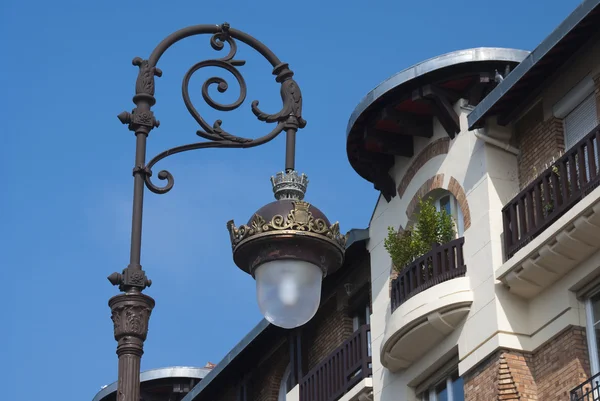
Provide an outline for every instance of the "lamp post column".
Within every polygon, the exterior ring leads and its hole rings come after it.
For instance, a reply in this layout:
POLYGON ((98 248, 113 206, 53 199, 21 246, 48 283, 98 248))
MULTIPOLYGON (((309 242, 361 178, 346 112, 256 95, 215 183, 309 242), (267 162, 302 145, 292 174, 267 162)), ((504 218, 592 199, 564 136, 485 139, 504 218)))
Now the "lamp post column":
POLYGON ((107 278, 114 285, 118 285, 122 293, 109 300, 114 328, 114 337, 117 342, 118 368, 118 378, 117 401, 140 401, 140 364, 143 353, 143 346, 147 336, 149 319, 156 301, 141 292, 152 284, 141 267, 141 248, 144 183, 150 172, 146 167, 146 142, 148 133, 160 124, 154 117, 151 107, 155 104, 154 91, 154 75, 160 75, 160 70, 150 66, 147 60, 135 58, 132 63, 140 68, 136 84, 136 94, 133 99, 136 106, 132 113, 124 112, 118 116, 121 122, 129 125, 129 129, 136 134, 136 147, 135 166, 133 170, 134 184, 130 262, 121 274, 115 272, 107 278))
POLYGON ((117 401, 140 401, 140 364, 143 353, 143 346, 147 335, 149 318, 154 305, 154 299, 141 293, 124 293, 111 298, 109 303, 112 313, 112 318, 114 325, 114 336, 118 343, 117 349, 118 361, 118 378, 117 401))

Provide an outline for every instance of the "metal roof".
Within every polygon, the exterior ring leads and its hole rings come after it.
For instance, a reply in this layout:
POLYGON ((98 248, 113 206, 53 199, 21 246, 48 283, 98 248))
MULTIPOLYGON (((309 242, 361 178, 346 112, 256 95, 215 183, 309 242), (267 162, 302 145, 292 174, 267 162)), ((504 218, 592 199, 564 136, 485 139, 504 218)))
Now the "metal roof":
POLYGON ((503 48, 482 47, 455 51, 434 57, 416 64, 406 69, 399 72, 385 80, 368 93, 359 103, 352 113, 347 126, 347 135, 349 134, 360 115, 374 103, 391 90, 399 87, 408 82, 420 77, 448 67, 467 63, 495 61, 520 62, 528 56, 529 52, 523 50, 503 48))
POLYGON ((469 130, 475 128, 485 117, 490 115, 509 112, 518 109, 524 98, 541 84, 579 48, 595 33, 600 13, 596 6, 600 5, 600 0, 585 0, 532 52, 485 98, 481 101, 468 117, 469 130))
MULTIPOLYGON (((171 367, 159 368, 146 371, 140 374, 140 380, 142 383, 156 380, 172 378, 204 379, 211 370, 206 368, 175 366, 171 367)), ((109 385, 104 387, 97 393, 93 399, 93 401, 100 401, 113 393, 117 390, 117 382, 114 382, 109 385)))

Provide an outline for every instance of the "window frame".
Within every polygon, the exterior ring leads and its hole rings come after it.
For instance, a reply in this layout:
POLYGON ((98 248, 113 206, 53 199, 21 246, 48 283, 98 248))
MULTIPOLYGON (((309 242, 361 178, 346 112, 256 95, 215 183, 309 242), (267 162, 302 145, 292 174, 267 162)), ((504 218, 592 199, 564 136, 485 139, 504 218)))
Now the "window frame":
POLYGON ((282 377, 280 384, 278 395, 278 401, 286 401, 288 392, 292 389, 287 388, 292 369, 291 361, 287 366, 282 377))
POLYGON ((461 238, 464 234, 464 217, 461 209, 459 205, 456 197, 450 192, 446 190, 442 190, 444 191, 438 195, 433 197, 435 207, 439 213, 442 209, 442 200, 448 197, 448 201, 450 208, 450 214, 455 224, 456 234, 456 238, 461 238))
POLYGON ((591 374, 593 376, 600 373, 600 357, 598 351, 598 340, 594 326, 595 323, 592 298, 600 294, 600 288, 597 288, 587 295, 584 302, 586 319, 586 338, 588 346, 588 350, 591 374))
MULTIPOLYGON (((458 370, 459 369, 455 368, 438 380, 434 382, 426 389, 420 393, 417 397, 420 401, 439 401, 438 396, 437 389, 441 386, 439 385, 445 384, 445 388, 448 389, 447 396, 447 401, 454 401, 454 384, 462 377, 458 374, 458 370)), ((464 381, 463 383, 462 389, 463 397, 463 401, 464 401, 465 397, 464 390, 464 381)))
MULTIPOLYGON (((430 198, 438 213, 441 209, 441 200, 447 197, 450 199, 451 216, 454 222, 456 234, 455 239, 460 238, 464 236, 464 216, 457 199, 448 189, 438 188, 433 190, 422 198, 425 199, 430 198)), ((413 215, 409 216, 407 226, 416 226, 416 216, 418 213, 418 209, 414 209, 413 215)))

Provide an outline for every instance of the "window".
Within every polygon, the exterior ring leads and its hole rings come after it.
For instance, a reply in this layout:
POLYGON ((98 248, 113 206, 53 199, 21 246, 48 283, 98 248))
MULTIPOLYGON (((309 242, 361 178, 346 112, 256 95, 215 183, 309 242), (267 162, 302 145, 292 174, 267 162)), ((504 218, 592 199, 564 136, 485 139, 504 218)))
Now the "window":
POLYGON ((352 315, 353 323, 353 331, 356 331, 362 327, 363 325, 370 324, 370 308, 368 304, 361 307, 357 308, 352 315))
POLYGON ((564 119, 565 148, 570 149, 571 148, 598 125, 598 119, 595 95, 593 93, 588 96, 567 115, 564 119))
MULTIPOLYGON (((371 312, 369 294, 368 288, 371 284, 368 283, 360 289, 355 296, 350 299, 350 311, 349 315, 352 319, 353 328, 353 332, 355 332, 365 325, 370 325, 370 318, 371 312)), ((367 333, 367 341, 368 347, 367 351, 369 356, 372 356, 371 343, 371 333, 369 329, 367 333)))
MULTIPOLYGON (((590 77, 586 77, 581 81, 562 98, 553 108, 553 113, 555 117, 563 119, 563 125, 565 146, 565 150, 569 150, 595 128, 598 124, 598 117, 596 99, 594 94, 595 86, 593 79, 590 77)), ((588 165, 588 155, 586 151, 585 156, 585 164, 588 165)), ((596 166, 598 166, 598 156, 596 153, 596 166)), ((590 179, 589 172, 586 168, 587 178, 590 179)))
POLYGON ((600 291, 597 291, 585 301, 586 319, 586 334, 588 342, 588 349, 590 357, 590 365, 592 376, 600 372, 600 358, 599 354, 600 328, 600 291))
POLYGON ((291 377, 291 362, 287 367, 282 377, 282 378, 278 395, 278 401, 286 401, 287 394, 290 389, 291 391, 291 386, 290 388, 289 384, 291 377))
POLYGON ((458 372, 456 370, 452 375, 448 376, 422 393, 420 397, 421 401, 465 401, 463 379, 458 376, 458 372))
POLYGON ((451 194, 444 190, 445 193, 440 196, 436 199, 434 203, 438 211, 444 210, 449 215, 452 217, 456 225, 457 237, 462 237, 464 230, 464 220, 462 212, 459 206, 456 198, 451 194))

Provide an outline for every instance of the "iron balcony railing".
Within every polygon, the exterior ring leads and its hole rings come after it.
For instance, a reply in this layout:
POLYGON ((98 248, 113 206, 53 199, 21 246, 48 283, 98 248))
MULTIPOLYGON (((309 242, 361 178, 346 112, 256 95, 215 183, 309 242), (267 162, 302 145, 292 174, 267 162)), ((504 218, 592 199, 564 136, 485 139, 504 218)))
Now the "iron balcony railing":
POLYGON ((583 383, 575 388, 570 392, 570 401, 600 401, 600 373, 593 376, 583 383))
POLYGON ((451 279, 464 276, 466 272, 463 253, 464 237, 462 237, 440 246, 436 244, 431 251, 406 266, 392 282, 391 296, 392 312, 412 296, 428 288, 451 279))
POLYGON ((339 347, 335 350, 323 361, 302 378, 300 385, 300 401, 336 401, 343 395, 365 378, 370 377, 372 372, 369 339, 370 329, 369 325, 364 325, 339 347))
POLYGON ((600 126, 595 128, 547 169, 543 172, 504 207, 502 211, 503 219, 505 259, 509 259, 519 250, 536 237, 584 197, 600 184, 600 176, 598 172, 598 163, 600 132, 600 126))

